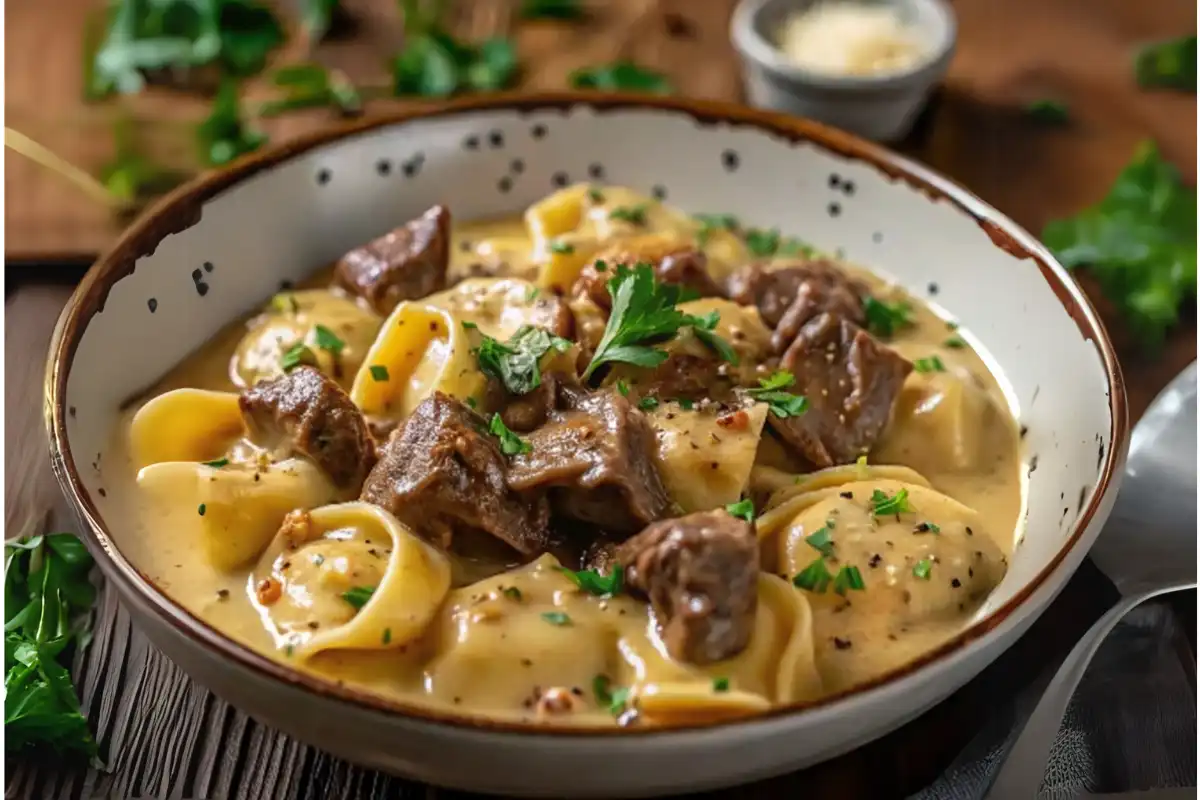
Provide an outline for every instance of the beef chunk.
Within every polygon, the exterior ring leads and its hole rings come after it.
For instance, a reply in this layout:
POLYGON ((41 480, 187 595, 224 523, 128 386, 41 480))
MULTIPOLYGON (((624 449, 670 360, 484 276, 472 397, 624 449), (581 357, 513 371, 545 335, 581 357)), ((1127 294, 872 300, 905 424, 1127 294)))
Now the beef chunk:
POLYGON ((762 264, 748 264, 729 278, 728 297, 741 305, 756 305, 765 324, 773 329, 782 327, 786 319, 791 334, 781 334, 782 344, 776 352, 783 352, 803 324, 817 314, 826 311, 835 312, 860 325, 863 320, 862 302, 866 291, 864 287, 846 276, 836 265, 824 260, 797 262, 793 265, 768 268, 762 264), (799 301, 803 301, 800 307, 788 318, 789 310, 799 301))
POLYGON ((572 290, 573 295, 586 295, 598 306, 606 312, 611 309, 612 300, 606 283, 615 276, 617 267, 623 265, 631 267, 638 263, 651 263, 656 279, 661 283, 683 286, 701 297, 721 296, 722 292, 708 272, 706 256, 701 252, 694 249, 677 247, 665 252, 653 252, 645 254, 636 251, 628 253, 619 252, 603 254, 584 267, 572 290), (597 269, 600 262, 604 264, 604 270, 597 269))
POLYGON ((663 400, 718 398, 724 398, 734 383, 723 375, 722 361, 715 357, 703 357, 681 352, 673 352, 669 358, 636 381, 638 390, 643 394, 655 396, 663 400))
POLYGON ((542 293, 538 296, 528 317, 528 324, 545 329, 557 336, 568 339, 573 339, 574 329, 574 317, 565 300, 555 295, 542 293))
POLYGON ((240 395, 239 406, 252 437, 280 455, 300 454, 307 457, 325 472, 337 487, 357 492, 375 460, 374 443, 363 416, 350 398, 335 382, 313 367, 301 366, 273 379, 261 381, 240 395))
POLYGON ((571 409, 554 413, 549 421, 526 437, 532 451, 511 457, 508 484, 520 492, 549 486, 555 510, 564 516, 595 524, 615 532, 633 532, 650 522, 664 517, 671 505, 654 462, 655 437, 646 416, 630 404, 629 400, 612 390, 580 396, 573 394, 567 400, 571 409))
POLYGON ((708 664, 732 657, 746 648, 754 628, 759 568, 759 546, 751 525, 718 509, 654 523, 618 547, 616 558, 624 569, 627 587, 648 597, 655 612, 664 644, 674 660, 695 664, 708 664))
POLYGON ((581 569, 590 570, 602 575, 607 575, 611 573, 613 567, 617 562, 617 555, 619 544, 614 540, 604 535, 600 534, 585 548, 579 560, 581 569))
POLYGON ((500 381, 491 377, 488 382, 486 408, 498 408, 504 423, 511 430, 522 433, 530 432, 546 423, 558 406, 559 386, 563 378, 554 373, 544 373, 538 387, 523 395, 514 395, 508 392, 500 381))
POLYGON ((449 258, 450 214, 443 206, 434 206, 421 216, 383 236, 346 254, 335 267, 335 281, 353 294, 362 297, 379 313, 388 315, 401 301, 421 298, 446 287, 449 258))
POLYGON ((832 313, 824 313, 804 325, 782 359, 781 366, 795 374, 796 383, 810 403, 806 412, 783 420, 771 414, 769 419, 776 433, 818 468, 851 462, 871 448, 888 424, 896 396, 913 365, 849 320, 832 313))
POLYGON ((505 478, 507 464, 495 438, 485 433, 486 425, 483 418, 455 399, 437 391, 419 404, 402 429, 393 434, 380 460, 367 479, 360 498, 388 510, 415 531, 443 547, 449 547, 454 529, 469 528, 484 530, 527 556, 545 551, 549 545, 548 506, 544 497, 534 494, 522 495, 508 487, 505 478))

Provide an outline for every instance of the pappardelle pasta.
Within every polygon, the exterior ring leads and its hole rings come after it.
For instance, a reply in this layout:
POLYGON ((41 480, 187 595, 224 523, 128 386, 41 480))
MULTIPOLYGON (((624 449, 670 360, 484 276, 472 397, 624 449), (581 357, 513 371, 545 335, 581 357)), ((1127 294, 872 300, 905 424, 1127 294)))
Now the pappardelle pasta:
POLYGON ((127 413, 116 436, 129 470, 111 501, 128 504, 139 524, 116 535, 123 550, 167 594, 228 636, 299 670, 441 711, 558 726, 667 726, 744 716, 851 688, 910 662, 959 632, 1004 576, 1020 512, 1019 436, 996 379, 954 326, 902 290, 771 230, 754 230, 728 214, 691 216, 623 187, 580 185, 560 190, 529 208, 523 219, 457 224, 441 206, 348 253, 301 288, 282 292, 187 359, 127 413))

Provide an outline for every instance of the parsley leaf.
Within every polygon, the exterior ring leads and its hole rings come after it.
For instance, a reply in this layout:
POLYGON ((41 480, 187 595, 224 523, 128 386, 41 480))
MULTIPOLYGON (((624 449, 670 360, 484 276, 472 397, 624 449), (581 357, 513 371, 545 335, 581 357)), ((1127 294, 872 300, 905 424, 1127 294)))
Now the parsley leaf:
POLYGON ((641 398, 636 405, 641 410, 646 411, 650 411, 655 409, 659 406, 660 402, 656 397, 649 396, 641 398))
POLYGON ((5 547, 5 748, 10 752, 45 745, 58 752, 75 751, 94 757, 97 747, 89 731, 67 668, 73 647, 85 647, 90 636, 87 616, 96 596, 88 576, 93 561, 82 543, 71 534, 57 533, 9 542, 5 547))
POLYGON ((1120 173, 1105 199, 1071 218, 1050 222, 1043 231, 1042 239, 1067 268, 1086 266, 1105 294, 1119 309, 1133 334, 1148 348, 1161 344, 1168 329, 1178 323, 1180 308, 1196 296, 1197 190, 1184 185, 1177 170, 1162 158, 1153 142, 1143 142, 1129 165, 1120 173))
POLYGON ((867 297, 863 305, 868 330, 873 334, 881 338, 887 339, 895 335, 900 329, 912 326, 911 307, 909 303, 902 301, 894 303, 888 303, 872 297, 867 297))
POLYGON ((613 208, 608 215, 609 219, 613 220, 624 221, 637 226, 644 226, 646 223, 646 215, 647 207, 644 203, 635 206, 619 207, 613 208))
POLYGON ((228 465, 230 462, 228 458, 220 458, 212 461, 201 462, 203 465, 211 468, 218 469, 222 468, 228 465))
POLYGON ((626 91, 645 92, 655 94, 672 94, 674 89, 667 76, 656 71, 644 68, 626 60, 607 65, 587 67, 576 70, 569 76, 569 83, 573 88, 609 91, 626 91))
POLYGON ((715 333, 715 329, 719 322, 719 312, 714 310, 703 317, 689 314, 686 319, 686 324, 690 325, 696 338, 716 353, 722 360, 734 365, 738 365, 740 361, 738 354, 724 338, 715 333))
POLYGON ((712 684, 712 688, 714 692, 720 693, 728 691, 730 687, 730 682, 728 678, 724 677, 713 678, 712 684))
POLYGON ((1195 34, 1177 39, 1160 42, 1149 45, 1140 50, 1135 60, 1135 73, 1139 85, 1145 88, 1167 88, 1196 92, 1197 40, 1195 34))
POLYGON ((614 564, 611 573, 606 577, 593 570, 574 571, 559 567, 560 571, 581 589, 590 594, 598 596, 610 596, 618 594, 623 587, 623 567, 619 564, 614 564))
POLYGON ((713 232, 720 230, 736 231, 739 226, 738 218, 728 214, 695 214, 694 218, 700 225, 697 235, 697 243, 702 248, 706 245, 713 232))
POLYGON ((830 557, 833 553, 833 543, 830 535, 828 526, 824 526, 813 533, 805 537, 805 542, 810 546, 817 550, 823 557, 830 557))
POLYGON ((540 614, 541 618, 551 624, 559 627, 571 625, 571 618, 565 612, 557 611, 551 611, 540 614))
POLYGON ((827 568, 823 557, 818 558, 793 577, 793 583, 796 587, 817 593, 823 593, 834 577, 827 568))
POLYGON ((908 501, 908 490, 903 488, 890 497, 884 492, 878 489, 873 490, 871 498, 872 507, 872 514, 877 517, 882 516, 890 516, 913 511, 908 501))
POLYGON ((317 346, 335 356, 339 355, 345 349, 345 342, 339 337, 329 328, 321 324, 317 324, 314 328, 315 341, 317 346))
POLYGON ((928 357, 918 358, 913 361, 914 370, 920 373, 941 372, 947 372, 946 367, 938 355, 933 355, 928 357))
POLYGON ((284 96, 280 99, 268 101, 259 108, 259 114, 266 117, 273 116, 295 109, 319 107, 331 107, 344 116, 352 116, 362 112, 362 98, 356 87, 340 72, 328 70, 320 64, 304 63, 283 67, 273 73, 272 81, 275 86, 283 91, 284 96))
POLYGON ((280 361, 280 368, 285 372, 289 372, 293 369, 301 365, 317 366, 318 362, 316 356, 311 349, 301 342, 296 344, 283 354, 280 361))
POLYGON ((375 591, 375 587, 356 586, 346 591, 341 594, 342 599, 351 605, 356 609, 362 609, 371 598, 375 591))
POLYGON ((1050 125, 1063 125, 1070 120, 1069 112, 1066 105, 1058 100, 1041 99, 1032 102, 1027 105, 1025 110, 1027 115, 1038 122, 1050 125))
POLYGON ((756 400, 768 404, 770 412, 782 419, 803 414, 807 408, 807 399, 803 396, 781 391, 794 383, 794 376, 788 371, 780 369, 767 378, 759 380, 759 387, 748 389, 747 393, 756 400))
POLYGON ((750 228, 743 232, 743 240, 747 248, 753 256, 762 258, 779 255, 788 256, 811 256, 815 254, 814 248, 798 239, 782 236, 777 228, 767 229, 750 228))
POLYGON ((630 689, 626 687, 613 687, 609 678, 603 674, 595 676, 593 680, 593 691, 599 705, 605 708, 614 716, 618 716, 626 710, 630 694, 630 689))
POLYGON ((248 126, 242 116, 236 81, 225 79, 218 91, 209 115, 197 128, 197 135, 202 161, 211 166, 221 166, 257 149, 267 142, 267 135, 248 126))
POLYGON ((392 61, 393 93, 399 96, 412 95, 428 97, 447 97, 462 89, 477 91, 494 91, 510 86, 516 79, 519 66, 513 42, 503 38, 493 38, 476 45, 458 41, 439 25, 437 20, 421 13, 417 0, 404 0, 403 5, 406 33, 405 49, 392 61))
POLYGON ((584 16, 584 11, 580 0, 524 0, 521 6, 520 15, 523 19, 529 20, 536 19, 549 19, 572 20, 579 19, 584 16))
POLYGON ((387 382, 390 378, 389 372, 387 366, 383 365, 369 365, 369 371, 372 379, 377 382, 387 382))
POLYGON ((917 578, 923 580, 929 580, 932 568, 932 561, 928 558, 924 558, 917 562, 912 569, 912 574, 917 578))
POLYGON ((621 264, 614 278, 610 279, 607 285, 613 300, 611 313, 602 338, 583 376, 585 380, 603 363, 622 362, 644 367, 656 367, 668 358, 669 354, 651 345, 669 339, 683 326, 688 324, 689 316, 675 308, 680 295, 680 287, 656 282, 651 265, 638 263, 632 270, 621 264))
POLYGON ((753 501, 749 498, 745 498, 737 502, 729 504, 725 506, 726 511, 733 516, 740 518, 747 522, 753 522, 755 518, 755 509, 753 501))
POLYGON ((501 452, 508 456, 532 452, 532 447, 526 440, 522 439, 505 425, 500 415, 496 412, 490 420, 488 431, 499 439, 501 452))
POLYGON ((838 594, 843 595, 849 590, 861 591, 865 589, 865 585, 860 570, 855 566, 851 566, 847 565, 840 568, 833 581, 834 591, 838 594))
POLYGON ((552 349, 560 353, 566 352, 573 345, 570 341, 552 334, 541 328, 524 325, 505 344, 485 334, 475 353, 480 369, 483 373, 500 381, 510 393, 517 395, 527 394, 541 385, 540 361, 544 355, 552 349))

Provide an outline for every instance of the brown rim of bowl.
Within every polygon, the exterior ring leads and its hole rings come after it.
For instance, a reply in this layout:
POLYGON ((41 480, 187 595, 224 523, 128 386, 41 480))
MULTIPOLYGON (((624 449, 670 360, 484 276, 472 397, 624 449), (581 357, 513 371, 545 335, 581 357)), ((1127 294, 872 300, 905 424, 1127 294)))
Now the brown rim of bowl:
POLYGON ((1115 353, 1095 310, 1077 284, 1036 239, 967 190, 912 161, 846 133, 809 120, 718 102, 618 93, 565 92, 541 94, 508 93, 450 101, 430 107, 332 126, 246 157, 221 170, 200 177, 168 194, 132 225, 83 278, 60 317, 52 340, 46 378, 45 419, 50 437, 53 467, 62 489, 84 518, 93 550, 107 553, 109 573, 153 608, 160 618, 196 643, 208 646, 243 668, 268 678, 373 712, 397 713, 428 722, 460 728, 536 736, 651 736, 723 726, 748 725, 827 706, 897 681, 945 658, 996 629, 1049 579, 1079 542, 1097 512, 1128 446, 1125 388, 1115 353), (465 714, 450 714, 335 684, 289 668, 227 637, 170 599, 128 561, 114 545, 95 504, 82 485, 67 439, 66 383, 82 330, 102 307, 110 287, 132 271, 137 259, 153 250, 166 235, 194 225, 204 203, 227 188, 290 159, 343 138, 413 120, 500 109, 528 112, 550 109, 564 110, 581 104, 598 110, 659 109, 687 114, 701 124, 753 127, 796 142, 804 141, 854 160, 866 162, 893 180, 903 180, 935 201, 949 202, 974 218, 998 247, 1019 258, 1033 259, 1083 336, 1095 345, 1107 372, 1110 417, 1109 444, 1091 497, 1077 518, 1070 536, 1045 568, 1000 608, 913 662, 860 685, 816 700, 784 705, 743 719, 706 721, 667 727, 588 729, 506 721, 465 714))

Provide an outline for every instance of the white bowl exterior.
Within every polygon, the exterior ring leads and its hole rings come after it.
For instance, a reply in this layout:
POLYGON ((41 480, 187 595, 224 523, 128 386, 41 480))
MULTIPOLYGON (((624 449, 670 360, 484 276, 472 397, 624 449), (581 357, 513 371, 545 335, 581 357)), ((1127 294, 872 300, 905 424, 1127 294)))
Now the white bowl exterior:
MULTIPOLYGON (((448 205, 458 219, 517 213, 565 181, 596 179, 665 194, 667 201, 693 212, 733 212, 755 225, 775 227, 893 278, 962 322, 964 335, 1004 369, 1002 377, 1013 411, 1027 428, 1026 455, 1030 465, 1024 532, 1005 579, 977 615, 988 618, 1045 570, 1065 544, 1095 490, 1113 430, 1105 366, 1096 345, 1085 338, 1034 261, 1014 257, 994 244, 972 214, 1002 217, 964 192, 958 204, 925 193, 871 165, 746 124, 702 122, 682 110, 630 107, 599 109, 580 104, 563 108, 477 110, 392 124, 326 144, 251 177, 205 203, 199 223, 166 239, 111 289, 104 307, 84 328, 66 383, 66 439, 83 489, 105 529, 123 524, 99 490, 105 485, 105 453, 121 406, 228 323, 252 310, 278 289, 437 203, 448 205), (387 174, 376 168, 381 158, 393 162, 387 174)), ((353 760, 464 788, 523 794, 616 796, 705 788, 774 774, 827 758, 881 735, 939 701, 977 673, 1028 627, 1079 564, 1112 506, 1113 484, 1080 540, 1055 571, 1015 612, 962 648, 894 682, 809 711, 705 730, 619 737, 535 737, 441 724, 357 707, 290 687, 232 662, 169 625, 104 556, 100 561, 157 645, 193 676, 257 717, 353 760), (599 754, 620 754, 622 769, 613 771, 599 754)), ((912 166, 929 184, 954 192, 946 181, 912 166)), ((1113 471, 1118 474, 1126 443, 1118 441, 1113 471)), ((1021 245, 1037 250, 1034 239, 1017 236, 1021 245)))

